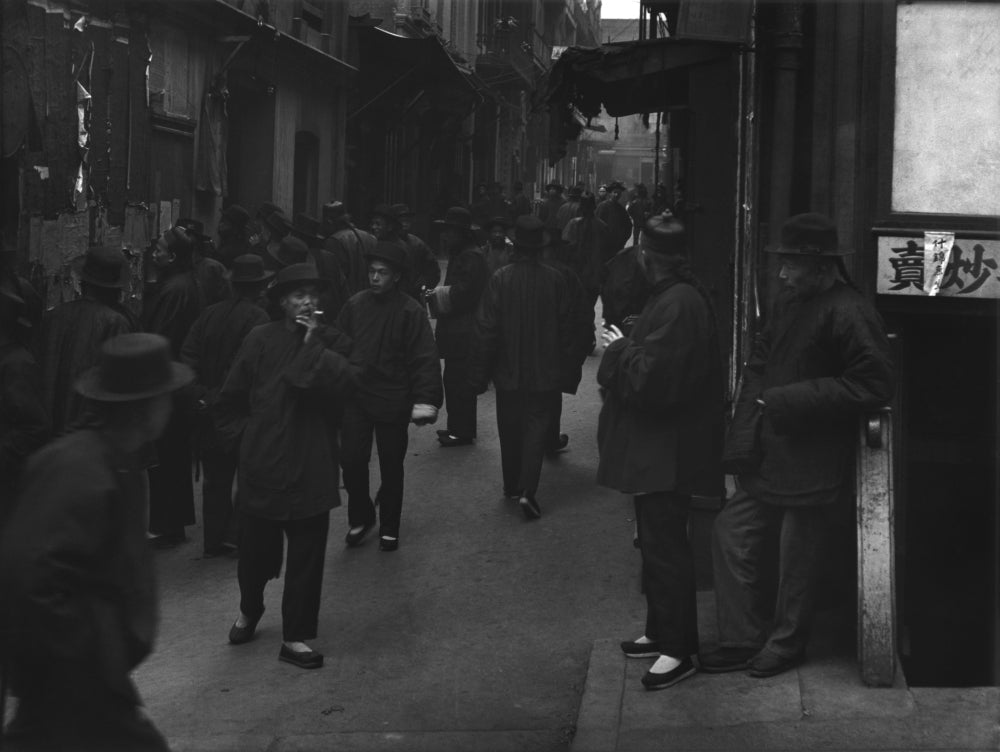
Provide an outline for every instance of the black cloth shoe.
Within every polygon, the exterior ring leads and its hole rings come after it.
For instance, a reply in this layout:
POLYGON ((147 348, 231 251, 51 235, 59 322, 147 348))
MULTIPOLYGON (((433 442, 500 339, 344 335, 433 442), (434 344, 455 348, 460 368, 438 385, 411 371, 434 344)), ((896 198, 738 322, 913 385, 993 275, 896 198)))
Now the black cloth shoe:
POLYGON ((306 652, 297 652, 289 649, 286 645, 282 644, 279 654, 279 660, 305 669, 315 669, 323 666, 323 655, 315 651, 310 650, 306 652))
POLYGON ((756 678, 768 678, 786 672, 798 666, 804 658, 800 655, 789 657, 780 656, 766 649, 761 651, 749 661, 749 675, 756 678))
POLYGON ((541 517, 541 510, 539 504, 534 498, 530 498, 522 495, 519 500, 520 507, 525 518, 529 520, 537 519, 541 517))
POLYGON ((359 545, 373 528, 375 523, 372 521, 361 527, 360 531, 354 533, 353 528, 349 531, 345 537, 345 542, 348 547, 355 547, 359 545))
POLYGON ((649 671, 642 677, 641 681, 644 687, 649 690, 663 689, 674 685, 686 678, 695 674, 697 670, 690 657, 685 657, 677 667, 670 671, 665 673, 653 673, 649 671))
POLYGON ((467 445, 471 445, 474 441, 470 438, 461 437, 448 433, 447 433, 443 436, 439 436, 438 441, 442 447, 451 447, 467 445))
POLYGON ((624 641, 620 643, 622 652, 629 658, 639 658, 658 657, 662 652, 656 642, 642 643, 631 641, 624 641))
POLYGON ((555 444, 551 446, 546 450, 546 454, 550 456, 556 455, 565 450, 569 442, 569 436, 564 433, 560 433, 558 439, 555 444))
POLYGON ((231 628, 228 637, 230 644, 237 645, 246 643, 253 639, 255 635, 255 631, 262 615, 262 613, 255 618, 249 619, 247 625, 243 627, 237 626, 235 622, 231 628))
POLYGON ((399 543, 398 538, 394 538, 386 536, 380 536, 379 547, 381 551, 391 552, 397 550, 399 543))
POLYGON ((699 664, 702 671, 709 673, 723 673, 748 669, 752 658, 758 654, 759 649, 755 648, 733 647, 719 647, 709 652, 699 654, 699 664))

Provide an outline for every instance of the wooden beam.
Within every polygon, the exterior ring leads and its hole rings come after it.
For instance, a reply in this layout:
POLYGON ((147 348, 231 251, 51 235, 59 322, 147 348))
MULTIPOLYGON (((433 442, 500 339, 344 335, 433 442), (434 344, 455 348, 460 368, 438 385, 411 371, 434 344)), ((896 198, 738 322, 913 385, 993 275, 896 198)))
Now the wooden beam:
POLYGON ((867 686, 892 686, 895 676, 897 653, 896 641, 893 483, 892 460, 892 412, 886 409, 864 415, 861 421, 857 459, 858 613, 858 654, 861 679, 867 686))

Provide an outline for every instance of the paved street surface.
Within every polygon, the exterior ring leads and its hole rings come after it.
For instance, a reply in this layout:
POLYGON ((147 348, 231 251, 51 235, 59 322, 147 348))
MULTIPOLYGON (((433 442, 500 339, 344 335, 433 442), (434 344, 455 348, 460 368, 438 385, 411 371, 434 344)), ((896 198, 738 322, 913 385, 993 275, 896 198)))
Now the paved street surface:
POLYGON ((327 656, 325 668, 309 672, 279 662, 281 581, 270 582, 257 640, 236 648, 226 641, 238 607, 235 559, 201 559, 201 528, 189 528, 190 542, 174 550, 156 552, 161 580, 161 628, 156 650, 135 676, 149 713, 176 750, 434 750, 566 750, 571 739, 594 640, 641 634, 645 608, 638 590, 638 553, 631 547, 632 517, 627 497, 595 487, 597 396, 594 378, 598 357, 589 357, 579 395, 565 398, 563 430, 571 435, 569 451, 545 465, 538 495, 544 517, 530 523, 502 495, 493 392, 479 398, 479 438, 475 446, 441 449, 436 441, 435 427, 412 428, 399 551, 380 553, 374 537, 357 549, 345 549, 346 504, 332 513, 319 635, 313 646, 327 656))

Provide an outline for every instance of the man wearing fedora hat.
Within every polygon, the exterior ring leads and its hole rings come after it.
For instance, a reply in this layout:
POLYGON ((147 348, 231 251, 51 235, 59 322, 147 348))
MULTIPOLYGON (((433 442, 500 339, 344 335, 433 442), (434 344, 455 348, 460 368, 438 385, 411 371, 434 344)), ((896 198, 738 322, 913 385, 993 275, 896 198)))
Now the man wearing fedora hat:
POLYGON ((427 244, 411 231, 415 213, 405 204, 396 204, 391 207, 399 225, 399 234, 407 249, 409 273, 408 279, 404 279, 404 290, 418 301, 423 303, 423 292, 438 286, 441 276, 441 270, 436 257, 427 244))
POLYGON ((351 361, 362 369, 354 399, 346 405, 341 426, 341 463, 345 490, 348 495, 349 530, 346 541, 349 546, 357 546, 374 526, 377 502, 380 521, 380 550, 393 552, 398 547, 403 496, 403 468, 408 442, 408 423, 425 424, 434 423, 443 399, 439 356, 425 308, 398 288, 408 261, 406 251, 397 243, 381 241, 368 253, 370 288, 354 295, 343 308, 337 320, 337 327, 352 341, 351 361), (381 483, 374 504, 369 490, 369 466, 373 436, 377 444, 381 483))
POLYGON ((793 216, 782 227, 780 245, 767 251, 778 256, 778 279, 784 287, 774 311, 758 337, 743 374, 742 387, 725 445, 724 470, 737 475, 738 491, 721 510, 714 525, 713 558, 719 626, 719 648, 702 656, 701 665, 709 673, 749 669, 751 676, 769 677, 794 667, 803 659, 816 600, 818 575, 837 508, 850 502, 857 424, 860 413, 886 405, 894 392, 894 371, 883 323, 870 302, 849 283, 841 258, 852 251, 840 249, 835 224, 822 214, 810 213, 793 216), (779 545, 777 596, 772 621, 762 619, 769 606, 762 602, 762 546, 777 530, 779 545))
POLYGON ((490 379, 495 384, 498 433, 500 439, 504 496, 517 500, 526 519, 537 519, 542 514, 536 494, 556 404, 573 371, 573 342, 571 300, 565 281, 558 271, 540 261, 542 249, 547 245, 544 224, 535 216, 523 216, 514 224, 514 261, 491 276, 476 319, 469 379, 476 393, 484 392, 490 379))
POLYGON ((353 224, 344 204, 339 201, 332 201, 323 206, 322 215, 327 234, 327 238, 324 244, 325 249, 335 254, 345 279, 348 296, 367 288, 367 264, 364 255, 374 247, 377 241, 375 236, 358 228, 353 224))
POLYGON ((646 600, 646 622, 642 637, 620 644, 624 654, 632 658, 658 658, 641 680, 645 688, 653 690, 671 686, 696 672, 692 659, 698 648, 694 563, 687 533, 688 510, 693 493, 721 494, 722 478, 719 466, 723 397, 723 375, 720 345, 711 300, 690 269, 684 227, 670 213, 650 218, 641 233, 637 259, 654 292, 627 337, 614 325, 602 334, 606 346, 597 375, 604 399, 598 424, 599 461, 597 483, 634 496, 638 545, 642 560, 642 582, 646 600))
POLYGON ((266 271, 259 256, 246 254, 235 258, 229 277, 234 293, 234 298, 208 306, 195 322, 186 338, 181 351, 181 360, 193 369, 197 379, 189 394, 196 407, 194 429, 196 456, 203 470, 202 495, 202 515, 205 555, 215 556, 237 546, 236 524, 232 512, 232 487, 237 467, 236 453, 224 451, 216 435, 213 418, 215 402, 234 359, 247 334, 255 327, 266 323, 270 320, 262 305, 261 294, 265 284, 273 277, 273 272, 266 271))
POLYGON ((476 393, 471 387, 468 376, 470 350, 476 312, 489 277, 489 272, 484 253, 475 240, 475 226, 469 211, 461 207, 450 207, 442 220, 434 220, 434 226, 440 230, 441 244, 449 258, 444 283, 428 293, 430 306, 437 316, 436 339, 440 356, 444 361, 443 379, 447 412, 447 428, 438 432, 438 440, 442 447, 452 447, 471 444, 476 436, 476 393))
POLYGON ((350 346, 338 332, 323 326, 317 308, 320 293, 330 282, 318 276, 314 265, 303 262, 280 269, 266 293, 281 306, 285 318, 252 329, 243 342, 215 402, 215 424, 222 451, 238 452, 238 484, 237 507, 240 517, 238 578, 241 597, 238 616, 228 635, 232 645, 251 641, 264 610, 264 592, 267 581, 278 576, 286 557, 282 611, 283 632, 279 660, 303 668, 319 668, 324 658, 306 643, 316 638, 330 510, 339 505, 337 425, 346 400, 353 388, 356 370, 341 353, 350 346), (283 552, 287 538, 287 558, 283 552))
POLYGON ((607 186, 608 192, 608 197, 597 205, 595 216, 607 225, 609 233, 609 240, 612 252, 616 252, 625 246, 632 235, 632 221, 626 208, 620 201, 626 187, 619 181, 614 181, 607 186))
POLYGON ((19 707, 7 733, 30 749, 117 750, 168 750, 165 740, 140 710, 141 701, 129 675, 152 650, 157 618, 155 574, 145 536, 144 478, 136 454, 165 431, 172 405, 170 393, 192 380, 190 369, 172 361, 169 343, 161 335, 123 334, 103 343, 98 365, 79 376, 74 388, 95 405, 97 418, 92 426, 71 432, 37 453, 27 465, 18 501, 0 542, 0 614, 3 657, 19 707))
POLYGON ((39 375, 36 361, 19 336, 27 310, 25 300, 6 284, 0 282, 0 531, 3 526, 27 457, 47 440, 49 433, 49 419, 39 394, 39 375))
POLYGON ((42 325, 40 366, 43 400, 52 421, 53 433, 58 436, 83 417, 86 400, 72 387, 80 374, 97 364, 102 344, 116 335, 134 332, 135 327, 120 305, 125 257, 121 249, 110 246, 91 246, 86 252, 79 273, 82 297, 62 304, 45 313, 42 325))
MULTIPOLYGON (((167 428, 156 444, 158 464, 149 468, 150 492, 149 529, 155 537, 153 544, 157 546, 172 546, 186 541, 185 527, 195 524, 191 448, 191 413, 183 398, 178 398, 178 409, 173 412, 167 428)), ((190 236, 181 227, 171 227, 157 241, 152 259, 159 275, 158 284, 145 298, 142 315, 142 328, 148 332, 162 335, 169 341, 173 357, 178 358, 185 338, 204 307, 204 295, 193 274, 193 244, 190 236)))

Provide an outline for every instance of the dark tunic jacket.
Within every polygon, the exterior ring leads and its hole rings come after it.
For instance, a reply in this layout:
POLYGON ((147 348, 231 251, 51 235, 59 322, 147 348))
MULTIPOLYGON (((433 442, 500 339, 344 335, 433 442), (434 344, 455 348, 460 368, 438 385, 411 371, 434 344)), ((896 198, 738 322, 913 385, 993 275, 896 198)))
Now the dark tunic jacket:
POLYGON ((448 287, 451 310, 447 313, 439 313, 436 330, 436 340, 441 358, 459 360, 467 358, 469 354, 477 309, 489 278, 489 272, 484 252, 479 246, 469 243, 450 257, 443 285, 448 287))
POLYGON ((408 422, 413 404, 429 404, 439 408, 443 401, 440 360, 426 312, 421 305, 400 290, 396 289, 381 295, 365 290, 352 297, 342 310, 336 325, 352 342, 351 361, 359 370, 358 384, 354 399, 365 412, 377 421, 394 422, 408 422))
POLYGON ((34 359, 25 347, 0 335, 0 529, 7 511, 13 500, 13 493, 27 457, 42 445, 49 436, 49 420, 40 398, 38 370, 34 359))
POLYGON ((145 331, 162 335, 169 340, 174 358, 178 358, 185 337, 204 307, 204 296, 193 273, 189 271, 172 271, 146 299, 143 307, 142 324, 145 331))
POLYGON ((714 495, 720 494, 722 478, 719 461, 723 396, 721 359, 713 319, 707 302, 691 284, 665 279, 653 287, 653 294, 639 317, 630 336, 614 341, 605 351, 596 377, 606 393, 598 424, 599 463, 597 481, 600 485, 631 494, 673 491, 714 495))
POLYGON ((886 405, 893 395, 895 381, 888 341, 880 317, 859 292, 838 281, 831 289, 784 309, 756 341, 752 357, 744 369, 743 384, 726 448, 729 455, 734 439, 751 429, 738 423, 754 413, 747 407, 760 397, 765 403, 760 430, 761 463, 758 470, 739 475, 740 485, 761 501, 782 505, 826 504, 840 499, 852 469, 859 413, 886 405))
POLYGON ((401 236, 407 248, 409 267, 407 275, 408 284, 406 291, 413 297, 422 302, 421 288, 433 289, 439 284, 441 277, 441 270, 437 260, 429 246, 419 237, 411 233, 407 233, 401 236))
POLYGON ((595 216, 603 221, 608 227, 611 246, 615 252, 624 247, 631 237, 632 233, 632 221, 625 207, 619 202, 613 199, 607 199, 596 208, 595 216))
POLYGON ((535 257, 515 256, 513 263, 499 269, 490 279, 476 319, 469 379, 477 392, 484 392, 491 377, 499 391, 568 391, 573 388, 574 360, 571 300, 565 279, 559 271, 542 263, 535 257))
POLYGON ((326 348, 322 331, 305 343, 303 330, 288 331, 284 320, 255 327, 245 339, 216 401, 216 427, 223 451, 232 451, 239 446, 238 508, 252 516, 276 520, 300 519, 317 515, 339 505, 337 418, 340 404, 352 390, 354 370, 343 355, 326 348))
POLYGON ((569 360, 567 364, 566 379, 561 388, 564 393, 575 394, 582 379, 582 366, 596 345, 594 318, 594 308, 577 274, 571 266, 555 258, 544 258, 542 262, 555 269, 561 274, 566 284, 570 307, 570 320, 569 339, 566 350, 569 360))
POLYGON ((0 617, 10 629, 15 685, 42 679, 63 683, 84 682, 95 691, 109 691, 137 704, 138 698, 128 674, 151 652, 157 617, 155 578, 145 531, 144 481, 133 462, 114 451, 98 430, 78 430, 59 439, 36 454, 25 469, 21 493, 0 545, 0 617))
POLYGON ((364 257, 365 253, 373 249, 377 243, 375 236, 365 231, 348 225, 337 230, 326 239, 324 246, 325 250, 332 252, 337 256, 340 268, 345 278, 348 297, 368 287, 367 270, 368 264, 364 257))
POLYGON ((199 411, 197 424, 198 444, 202 449, 214 449, 219 446, 215 434, 213 417, 218 394, 228 375, 231 366, 245 338, 254 327, 268 323, 269 317, 261 307, 246 299, 236 298, 211 305, 199 316, 186 337, 181 352, 181 360, 192 367, 196 375, 196 382, 190 387, 191 403, 204 402, 205 408, 199 411))
POLYGON ((60 434, 84 416, 86 400, 74 390, 73 383, 82 372, 97 364, 101 345, 112 337, 133 331, 133 325, 121 312, 97 300, 84 298, 65 303, 46 313, 42 325, 41 349, 42 397, 52 421, 54 434, 60 434))
POLYGON ((604 222, 593 216, 588 217, 577 217, 570 220, 563 230, 562 237, 570 246, 568 262, 576 272, 589 294, 595 295, 600 291, 603 275, 603 265, 608 259, 609 252, 613 255, 614 251, 611 247, 609 232, 604 222))

